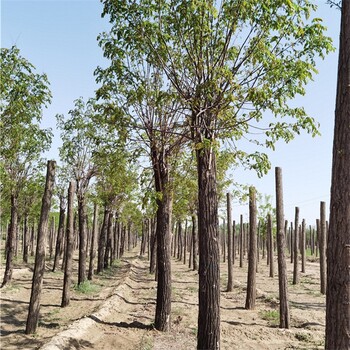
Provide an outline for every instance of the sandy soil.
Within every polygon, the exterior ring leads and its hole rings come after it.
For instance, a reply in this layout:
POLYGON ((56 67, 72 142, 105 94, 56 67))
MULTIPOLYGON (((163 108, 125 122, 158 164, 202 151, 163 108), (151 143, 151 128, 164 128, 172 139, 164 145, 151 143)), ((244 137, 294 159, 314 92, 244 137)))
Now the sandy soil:
MULTIPOLYGON (((84 294, 72 290, 71 304, 65 308, 60 308, 63 272, 49 273, 50 263, 45 275, 41 305, 41 315, 37 333, 33 335, 24 335, 30 294, 32 272, 29 266, 18 265, 14 272, 13 281, 9 286, 1 289, 1 349, 41 349, 46 350, 67 349, 169 350, 187 350, 196 348, 198 275, 181 262, 173 258, 172 271, 173 280, 172 291, 172 331, 165 334, 152 329, 155 309, 156 283, 153 276, 148 273, 148 262, 146 258, 137 256, 137 248, 126 255, 118 264, 94 279, 93 283, 100 288, 95 292, 84 294)), ((225 292, 227 280, 227 263, 221 263, 221 349, 322 349, 324 344, 325 318, 325 297, 319 293, 319 266, 317 262, 307 262, 306 273, 301 274, 300 284, 295 286, 291 285, 292 273, 292 265, 288 261, 289 277, 289 293, 291 320, 291 329, 283 330, 278 328, 278 277, 269 278, 266 261, 261 259, 257 276, 257 298, 255 310, 245 310, 245 290, 247 275, 247 262, 239 269, 237 260, 234 266, 234 292, 225 292)))

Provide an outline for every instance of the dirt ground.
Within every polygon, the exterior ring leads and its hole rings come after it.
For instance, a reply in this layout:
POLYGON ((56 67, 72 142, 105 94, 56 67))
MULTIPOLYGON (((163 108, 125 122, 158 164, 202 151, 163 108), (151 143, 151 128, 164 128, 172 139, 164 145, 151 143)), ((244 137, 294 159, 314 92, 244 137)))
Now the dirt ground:
MULTIPOLYGON (((15 267, 12 284, 1 290, 1 349, 41 349, 45 350, 66 349, 169 350, 188 350, 196 348, 198 275, 181 262, 173 258, 172 269, 172 330, 168 333, 161 333, 152 328, 155 310, 156 283, 153 276, 148 273, 148 262, 146 258, 137 256, 140 249, 136 248, 101 276, 95 277, 93 283, 99 289, 85 293, 78 292, 72 289, 71 304, 65 308, 60 307, 62 293, 63 275, 62 271, 51 273, 49 261, 44 278, 39 326, 36 335, 24 335, 30 295, 32 272, 29 265, 24 268, 22 263, 15 267)), ((255 310, 245 310, 245 290, 247 275, 247 260, 241 269, 236 261, 234 267, 234 292, 225 292, 227 281, 227 264, 221 262, 221 349, 267 349, 322 349, 324 345, 325 319, 325 297, 319 293, 319 266, 317 262, 307 262, 306 273, 302 274, 298 285, 292 286, 292 265, 288 260, 291 325, 289 330, 278 329, 278 280, 276 271, 274 278, 268 277, 268 267, 265 260, 260 259, 259 271, 257 275, 257 297, 255 310)))

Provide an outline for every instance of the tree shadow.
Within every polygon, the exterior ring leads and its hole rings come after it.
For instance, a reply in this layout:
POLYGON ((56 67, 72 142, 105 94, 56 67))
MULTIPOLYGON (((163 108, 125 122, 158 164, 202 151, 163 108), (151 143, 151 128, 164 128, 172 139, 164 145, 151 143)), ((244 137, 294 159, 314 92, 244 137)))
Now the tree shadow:
POLYGON ((133 328, 150 330, 154 329, 154 327, 153 323, 149 324, 145 324, 141 322, 137 321, 129 322, 131 323, 123 322, 108 322, 104 321, 93 315, 87 316, 90 318, 94 321, 101 324, 123 328, 133 328))

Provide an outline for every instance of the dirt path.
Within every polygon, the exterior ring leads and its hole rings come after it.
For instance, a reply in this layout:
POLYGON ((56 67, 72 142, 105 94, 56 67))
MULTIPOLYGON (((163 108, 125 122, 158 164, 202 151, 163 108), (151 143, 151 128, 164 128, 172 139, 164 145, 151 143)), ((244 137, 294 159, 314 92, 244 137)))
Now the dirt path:
MULTIPOLYGON (((40 324, 37 335, 25 336, 24 331, 30 289, 30 270, 16 270, 13 286, 1 291, 1 349, 34 349, 42 347, 43 350, 66 349, 96 349, 183 350, 196 349, 198 275, 181 262, 173 260, 172 269, 173 282, 172 289, 172 332, 165 334, 152 329, 155 309, 156 284, 152 275, 148 274, 148 263, 146 259, 137 257, 136 250, 127 254, 118 267, 115 267, 93 282, 102 289, 90 296, 76 294, 68 308, 63 309, 59 308, 61 292, 61 273, 46 274, 40 324)), ((324 339, 325 297, 319 293, 319 268, 317 263, 307 262, 306 274, 301 274, 301 283, 297 286, 289 285, 291 316, 291 329, 282 331, 277 327, 278 321, 278 277, 269 278, 266 263, 262 261, 257 276, 258 291, 256 309, 252 311, 244 310, 247 261, 242 269, 234 265, 234 292, 224 292, 227 280, 227 272, 226 263, 221 265, 221 349, 317 349, 323 347, 324 339)), ((292 264, 288 263, 289 275, 291 279, 292 264)))

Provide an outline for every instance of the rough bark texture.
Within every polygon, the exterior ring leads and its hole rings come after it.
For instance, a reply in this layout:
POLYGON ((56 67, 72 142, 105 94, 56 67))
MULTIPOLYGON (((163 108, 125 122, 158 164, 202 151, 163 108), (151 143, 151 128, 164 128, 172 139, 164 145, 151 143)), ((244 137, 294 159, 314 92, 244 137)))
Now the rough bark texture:
POLYGON ((306 226, 305 219, 302 220, 301 237, 301 257, 302 263, 301 272, 304 273, 305 273, 306 259, 306 251, 305 253, 306 245, 306 226))
POLYGON ((250 242, 248 256, 248 266, 247 289, 245 309, 255 309, 256 291, 256 276, 257 254, 257 216, 256 195, 256 191, 254 187, 249 187, 249 230, 250 242))
POLYGON ((232 259, 233 255, 232 253, 233 249, 232 245, 231 226, 232 221, 231 204, 231 197, 229 193, 227 193, 227 220, 228 224, 227 228, 228 242, 228 277, 227 288, 227 292, 229 292, 233 290, 233 263, 232 259))
POLYGON ((242 269, 243 265, 243 215, 240 215, 240 225, 239 246, 239 250, 240 260, 239 265, 242 269))
POLYGON ((66 235, 65 256, 64 277, 62 298, 61 307, 65 307, 69 305, 70 301, 70 290, 72 270, 72 266, 74 246, 74 201, 75 185, 73 181, 71 181, 68 189, 67 216, 66 235))
POLYGON ((192 214, 192 258, 193 262, 192 267, 193 265, 193 271, 198 270, 197 251, 198 242, 197 241, 197 216, 194 214, 192 214))
POLYGON ((11 215, 10 224, 8 232, 8 236, 6 242, 6 263, 3 281, 1 287, 4 287, 7 283, 11 281, 12 277, 13 269, 13 259, 15 247, 15 241, 17 229, 18 221, 18 209, 17 194, 11 194, 11 215))
POLYGON ((294 257, 293 276, 293 283, 294 285, 299 283, 299 260, 298 256, 299 246, 299 207, 295 207, 295 213, 294 232, 294 257))
POLYGON ((28 218, 28 214, 26 213, 24 217, 24 221, 23 236, 23 262, 28 263, 29 244, 29 235, 28 218))
POLYGON ((215 152, 210 148, 204 148, 197 151, 198 189, 198 198, 199 202, 198 219, 199 253, 199 309, 198 322, 197 345, 197 349, 219 349, 220 345, 220 270, 219 265, 220 261, 219 250, 218 208, 216 181, 216 169, 215 152))
POLYGON ((98 247, 98 256, 97 273, 101 273, 103 271, 104 267, 105 255, 105 251, 107 239, 107 235, 108 223, 110 212, 107 207, 106 207, 104 211, 104 217, 99 238, 98 247))
POLYGON ((285 253, 286 246, 284 230, 284 218, 283 197, 282 176, 282 172, 281 168, 277 167, 275 168, 276 186, 276 208, 277 230, 277 240, 278 262, 279 284, 280 317, 279 328, 289 328, 290 318, 289 312, 288 293, 288 286, 285 253))
POLYGON ((339 349, 350 349, 350 251, 350 141, 350 35, 350 4, 349 0, 342 0, 340 45, 338 69, 338 78, 333 149, 332 182, 330 208, 330 217, 327 247, 327 284, 326 307, 326 339, 325 346, 326 350, 339 349))
POLYGON ((42 200, 41 214, 38 228, 37 245, 31 293, 28 316, 27 320, 25 333, 30 334, 35 333, 38 325, 40 306, 40 300, 42 287, 43 277, 45 269, 45 252, 46 238, 48 231, 48 225, 49 215, 54 184, 56 162, 52 161, 48 161, 47 167, 47 171, 45 188, 42 200))

